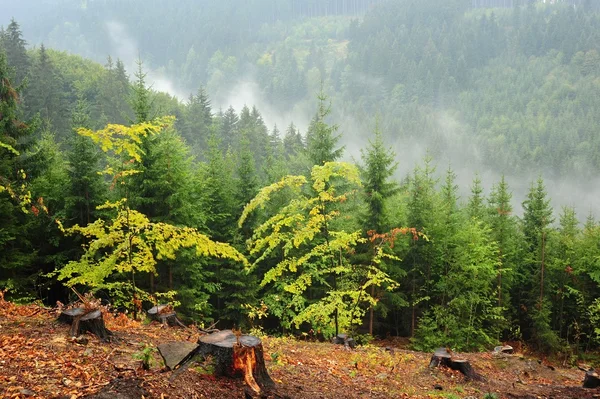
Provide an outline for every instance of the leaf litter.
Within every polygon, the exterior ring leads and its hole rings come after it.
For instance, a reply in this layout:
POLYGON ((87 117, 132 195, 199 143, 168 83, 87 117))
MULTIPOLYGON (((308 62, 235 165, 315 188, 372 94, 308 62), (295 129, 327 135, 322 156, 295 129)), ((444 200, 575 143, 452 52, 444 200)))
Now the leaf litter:
MULTIPOLYGON (((108 344, 90 335, 83 345, 68 336, 69 326, 56 321, 55 311, 34 304, 18 305, 0 299, 0 398, 93 398, 98 399, 121 398, 247 398, 247 390, 243 381, 213 376, 206 365, 191 367, 172 381, 158 354, 153 352, 154 367, 145 371, 133 356, 145 345, 155 346, 168 341, 196 341, 202 332, 194 328, 163 328, 160 323, 142 324, 125 316, 108 313, 104 315, 107 328, 116 333, 117 338, 108 344)), ((266 367, 277 386, 278 397, 291 399, 384 398, 481 398, 488 393, 496 394, 496 398, 598 398, 600 391, 581 388, 584 373, 576 368, 566 368, 520 354, 498 357, 485 353, 464 354, 476 371, 485 377, 485 381, 468 381, 458 372, 446 369, 428 369, 430 354, 404 349, 405 344, 394 341, 382 341, 350 350, 340 345, 303 341, 292 338, 276 338, 264 337, 263 341, 266 367)))

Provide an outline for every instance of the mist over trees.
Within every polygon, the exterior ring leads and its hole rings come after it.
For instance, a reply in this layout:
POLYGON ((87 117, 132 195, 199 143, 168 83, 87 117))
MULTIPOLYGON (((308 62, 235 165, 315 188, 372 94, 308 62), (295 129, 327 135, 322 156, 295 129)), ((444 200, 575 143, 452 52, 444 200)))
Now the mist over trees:
POLYGON ((456 0, 404 1, 344 0, 324 1, 263 0, 251 3, 182 1, 166 12, 159 2, 63 1, 60 9, 45 3, 36 11, 50 13, 38 27, 13 4, 16 16, 0 32, 0 285, 12 298, 66 301, 71 286, 95 291, 122 310, 167 299, 178 305, 181 315, 197 322, 260 328, 272 333, 317 331, 325 337, 348 330, 413 337, 413 346, 422 350, 446 345, 465 350, 485 349, 503 340, 523 339, 542 352, 596 349, 600 308, 600 226, 592 212, 580 213, 575 195, 570 206, 553 209, 548 180, 569 179, 592 182, 600 168, 597 109, 600 102, 600 16, 591 2, 503 2, 496 4, 456 0), (256 104, 218 106, 236 97, 237 83, 251 80, 268 106, 269 116, 256 104), (157 77, 168 77, 190 94, 181 98, 152 86, 157 77), (460 174, 465 165, 492 172, 463 185, 460 174), (135 55, 117 47, 115 34, 137 47, 135 55), (530 184, 524 194, 514 192, 512 177, 530 184), (283 123, 271 124, 272 114, 290 116, 283 123), (416 142, 428 150, 410 155, 416 142), (460 171, 453 169, 456 158, 464 158, 460 171))

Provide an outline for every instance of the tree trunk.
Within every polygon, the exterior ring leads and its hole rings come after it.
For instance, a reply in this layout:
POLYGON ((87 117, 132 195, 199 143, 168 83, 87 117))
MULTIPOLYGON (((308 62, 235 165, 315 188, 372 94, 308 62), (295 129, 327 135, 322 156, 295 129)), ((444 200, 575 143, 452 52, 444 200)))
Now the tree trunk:
MULTIPOLYGON (((369 333, 372 337, 373 335, 374 313, 374 306, 372 305, 370 306, 369 315, 369 333)), ((375 294, 375 287, 373 284, 371 287, 371 297, 374 298, 375 294)))
POLYGON ((101 311, 98 309, 87 310, 83 307, 79 307, 66 310, 61 313, 58 320, 72 325, 69 333, 71 337, 76 337, 89 331, 105 341, 109 343, 110 337, 114 334, 105 327, 101 311))

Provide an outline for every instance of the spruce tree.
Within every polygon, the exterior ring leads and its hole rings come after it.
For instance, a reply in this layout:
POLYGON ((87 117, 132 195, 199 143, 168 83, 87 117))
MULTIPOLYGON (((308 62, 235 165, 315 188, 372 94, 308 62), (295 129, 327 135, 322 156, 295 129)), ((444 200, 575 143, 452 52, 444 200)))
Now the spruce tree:
POLYGON ((468 216, 473 219, 483 220, 485 216, 485 210, 486 208, 484 202, 483 189, 481 180, 479 174, 476 174, 471 187, 471 195, 469 198, 467 208, 468 216))
POLYGON ((136 62, 137 68, 135 74, 135 80, 132 86, 132 90, 130 100, 130 104, 134 113, 136 123, 146 122, 152 119, 151 112, 151 95, 150 90, 146 85, 146 81, 145 81, 147 74, 143 69, 143 64, 142 60, 138 58, 136 62))
POLYGON ((28 74, 31 63, 26 48, 27 42, 23 39, 19 24, 13 18, 5 30, 4 30, 0 41, 6 53, 7 65, 13 68, 15 74, 13 80, 13 84, 17 87, 21 85, 28 74))
POLYGON ((27 113, 30 118, 38 113, 42 121, 47 130, 54 130, 60 134, 67 132, 70 127, 70 116, 66 111, 68 108, 66 103, 62 77, 59 73, 51 59, 46 47, 42 44, 39 49, 35 61, 30 70, 31 80, 28 85, 25 94, 27 113))
POLYGON ((551 328, 551 305, 548 299, 548 278, 547 274, 548 252, 548 246, 550 227, 553 222, 553 212, 546 191, 543 179, 540 176, 535 184, 532 184, 523 205, 524 212, 523 219, 523 229, 525 242, 527 250, 525 259, 521 267, 520 277, 521 281, 520 292, 522 304, 527 311, 528 323, 522 329, 529 333, 529 338, 531 338, 538 349, 544 351, 550 351, 555 349, 559 346, 558 338, 551 328))
POLYGON ((96 207, 104 202, 106 198, 106 187, 102 177, 98 172, 100 168, 101 153, 98 148, 89 137, 82 136, 76 133, 77 128, 91 128, 91 122, 89 118, 89 107, 87 101, 83 99, 79 99, 73 112, 72 120, 73 130, 72 136, 69 140, 70 149, 67 155, 69 183, 67 193, 65 197, 65 225, 69 227, 77 224, 83 227, 96 220, 99 216, 96 207))
MULTIPOLYGON (((403 258, 409 284, 407 291, 407 297, 411 307, 411 314, 407 324, 410 325, 409 334, 414 337, 417 326, 418 319, 421 315, 427 299, 430 298, 432 278, 432 267, 434 259, 434 254, 431 242, 426 240, 414 237, 410 244, 409 250, 403 258)), ((407 208, 407 225, 420 231, 426 235, 430 233, 437 215, 435 211, 436 199, 437 194, 436 189, 437 180, 434 176, 435 170, 431 157, 427 156, 422 167, 415 167, 413 174, 409 182, 409 187, 408 191, 409 197, 407 208)))
POLYGON ((377 123, 374 133, 373 139, 369 140, 369 144, 366 151, 361 151, 361 157, 364 165, 362 169, 362 174, 363 186, 368 209, 365 219, 365 230, 374 230, 381 233, 392 227, 384 218, 385 214, 386 201, 399 191, 398 184, 391 179, 398 165, 395 161, 395 154, 391 148, 386 148, 383 141, 382 133, 377 123))
POLYGON ((213 123, 213 118, 211 104, 210 100, 204 88, 200 87, 195 95, 190 95, 184 111, 183 118, 179 131, 193 149, 195 156, 200 156, 207 146, 207 142, 211 127, 213 123))
POLYGON ((20 96, 20 88, 12 86, 11 75, 4 51, 0 50, 0 221, 0 272, 0 286, 13 292, 24 293, 19 291, 24 287, 31 288, 24 279, 30 275, 36 251, 29 239, 28 231, 31 226, 31 220, 29 212, 36 212, 31 204, 29 191, 20 189, 30 180, 28 165, 25 153, 32 145, 31 137, 35 127, 21 121, 21 113, 18 107, 20 96))
POLYGON ((284 148, 287 159, 289 159, 303 150, 304 146, 301 134, 296 128, 294 124, 290 122, 290 124, 286 130, 285 135, 283 141, 284 148))
POLYGON ((339 127, 336 125, 328 125, 325 120, 331 112, 331 105, 322 88, 318 96, 318 110, 311 122, 307 133, 306 142, 306 149, 308 158, 312 165, 320 166, 327 162, 332 162, 338 160, 343 155, 344 147, 338 147, 340 136, 337 132, 339 127))
MULTIPOLYGON (((387 232, 392 227, 387 219, 385 219, 387 202, 391 197, 399 191, 398 184, 394 181, 390 180, 394 173, 397 167, 395 160, 395 154, 390 148, 386 148, 383 141, 382 134, 377 123, 375 128, 373 140, 369 140, 369 144, 365 152, 361 150, 361 157, 364 165, 361 170, 362 174, 363 189, 367 206, 367 210, 364 216, 363 226, 365 231, 373 231, 380 234, 387 232)), ((369 312, 369 334, 373 335, 374 315, 374 307, 372 306, 369 312)), ((375 298, 375 286, 371 286, 371 296, 375 298)), ((394 277, 398 273, 389 273, 394 277)), ((370 248, 371 252, 375 249, 370 248)))
POLYGON ((240 119, 232 106, 229 106, 219 119, 219 134, 221 138, 221 145, 224 152, 230 149, 233 151, 237 146, 239 142, 239 129, 238 124, 240 119))

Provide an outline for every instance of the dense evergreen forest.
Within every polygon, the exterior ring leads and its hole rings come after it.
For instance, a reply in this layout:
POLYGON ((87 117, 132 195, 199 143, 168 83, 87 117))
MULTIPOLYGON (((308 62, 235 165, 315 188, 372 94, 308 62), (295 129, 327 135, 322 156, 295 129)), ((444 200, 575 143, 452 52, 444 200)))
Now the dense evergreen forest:
POLYGON ((135 313, 158 302, 171 301, 185 317, 203 324, 215 321, 275 333, 313 334, 328 337, 339 331, 410 336, 416 349, 429 349, 442 345, 464 350, 484 349, 502 340, 526 340, 535 350, 574 352, 596 348, 600 339, 600 225, 591 213, 577 214, 574 205, 553 209, 546 181, 564 179, 592 184, 600 167, 597 108, 600 103, 600 16, 591 2, 512 2, 510 7, 490 9, 470 1, 278 0, 203 2, 184 0, 166 14, 161 1, 64 1, 43 3, 32 13, 47 13, 40 25, 14 8, 16 19, 7 22, 0 34, 0 287, 17 300, 68 301, 72 286, 83 292, 92 291, 116 308, 135 313), (252 81, 270 114, 251 103, 238 109, 222 103, 234 98, 241 82, 252 81), (153 88, 151 75, 172 78, 178 88, 194 88, 185 100, 153 88), (464 186, 452 164, 458 159, 483 173, 464 186), (119 54, 110 36, 114 30, 137 44, 136 54, 119 54), (513 196, 512 179, 530 185, 521 197, 513 196), (266 125, 272 113, 291 117, 284 125, 266 125), (309 115, 306 128, 298 128, 291 116, 309 115))

